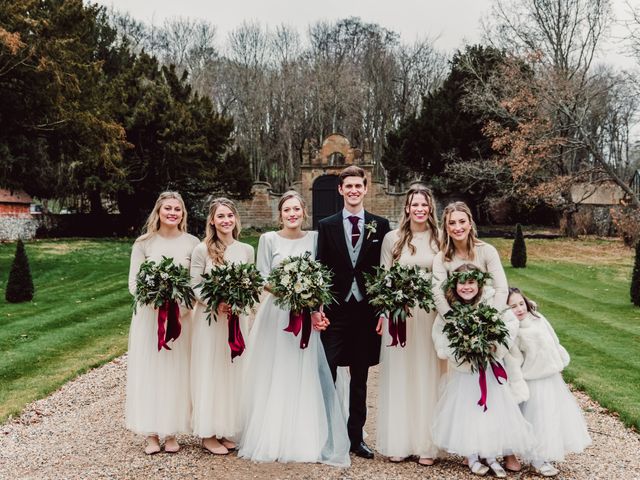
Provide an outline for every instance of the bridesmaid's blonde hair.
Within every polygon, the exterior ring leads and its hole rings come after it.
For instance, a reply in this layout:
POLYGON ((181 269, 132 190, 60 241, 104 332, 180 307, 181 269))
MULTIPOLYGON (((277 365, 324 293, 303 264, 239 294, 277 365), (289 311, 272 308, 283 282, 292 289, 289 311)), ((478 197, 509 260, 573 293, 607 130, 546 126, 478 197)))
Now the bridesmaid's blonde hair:
POLYGON ((303 222, 306 222, 308 218, 306 207, 306 203, 304 199, 301 194, 294 190, 289 190, 283 194, 278 203, 278 223, 281 228, 285 225, 282 219, 282 210, 284 203, 288 200, 293 198, 297 199, 300 203, 302 208, 303 214, 303 222))
POLYGON ((392 257, 395 262, 400 258, 404 246, 407 245, 412 256, 416 254, 416 249, 411 243, 413 236, 410 226, 410 214, 408 211, 415 195, 419 194, 424 196, 428 205, 429 211, 427 221, 427 226, 430 233, 431 241, 437 250, 439 249, 438 242, 439 235, 436 217, 436 205, 431 191, 427 186, 420 184, 412 186, 408 191, 405 198, 405 203, 399 227, 399 237, 392 249, 392 257))
POLYGON ((448 224, 449 218, 453 212, 461 212, 467 215, 471 228, 467 240, 468 260, 474 260, 476 252, 475 247, 483 243, 477 237, 477 229, 471 211, 465 202, 457 201, 446 206, 443 212, 441 228, 441 233, 440 250, 444 252, 444 257, 445 261, 451 261, 455 253, 455 246, 448 232, 448 224))
POLYGON ((214 224, 215 213, 219 207, 224 206, 231 210, 235 217, 235 224, 232 233, 233 238, 237 239, 241 230, 240 218, 235 203, 224 197, 212 199, 209 207, 209 211, 207 219, 206 232, 204 242, 207 247, 208 254, 214 264, 220 264, 224 263, 224 253, 227 247, 219 237, 214 224))
POLYGON ((173 199, 178 200, 181 206, 183 213, 182 218, 177 228, 184 233, 187 229, 187 210, 183 198, 178 192, 172 191, 167 191, 161 193, 158 197, 154 206, 144 226, 144 233, 135 241, 140 241, 145 240, 157 233, 160 227, 160 217, 159 212, 163 204, 166 200, 173 199))

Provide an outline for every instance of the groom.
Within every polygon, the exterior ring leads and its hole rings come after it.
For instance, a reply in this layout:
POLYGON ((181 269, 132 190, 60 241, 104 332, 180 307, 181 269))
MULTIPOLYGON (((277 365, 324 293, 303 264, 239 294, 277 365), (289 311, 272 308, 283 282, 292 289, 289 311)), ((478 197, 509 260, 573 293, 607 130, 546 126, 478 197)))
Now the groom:
POLYGON ((357 166, 348 166, 339 175, 339 192, 344 201, 344 208, 336 214, 319 221, 317 259, 334 273, 332 292, 337 301, 324 309, 330 323, 322 332, 322 340, 334 381, 338 366, 349 366, 351 374, 348 429, 352 452, 363 458, 373 458, 373 453, 364 442, 362 434, 366 418, 366 395, 368 368, 379 362, 381 340, 376 331, 377 319, 373 308, 369 305, 365 287, 364 272, 372 273, 375 266, 379 266, 382 241, 389 228, 388 220, 365 211, 363 205, 367 190, 367 179, 364 170, 357 166))

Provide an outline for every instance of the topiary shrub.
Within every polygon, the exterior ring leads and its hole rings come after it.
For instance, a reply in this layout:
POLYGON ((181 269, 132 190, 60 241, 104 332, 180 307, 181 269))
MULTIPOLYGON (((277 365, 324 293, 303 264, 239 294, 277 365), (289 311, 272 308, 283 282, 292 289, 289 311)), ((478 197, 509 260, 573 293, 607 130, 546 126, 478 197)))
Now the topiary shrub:
POLYGON ((18 239, 15 255, 8 278, 5 296, 7 302, 14 303, 29 301, 33 299, 34 291, 34 287, 28 259, 23 241, 18 239))
POLYGON ((515 237, 512 248, 511 259, 511 265, 515 268, 526 268, 526 247, 523 234, 521 225, 518 223, 516 226, 516 232, 515 237))
POLYGON ((635 261, 632 275, 630 293, 631 298, 631 302, 636 306, 640 306, 640 241, 636 243, 635 254, 635 261))

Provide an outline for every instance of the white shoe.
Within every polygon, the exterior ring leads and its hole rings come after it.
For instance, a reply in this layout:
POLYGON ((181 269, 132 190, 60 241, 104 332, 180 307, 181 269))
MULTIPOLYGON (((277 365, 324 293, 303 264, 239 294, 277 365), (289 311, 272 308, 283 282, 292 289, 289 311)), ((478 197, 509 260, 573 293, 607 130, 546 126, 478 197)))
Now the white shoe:
POLYGON ((473 474, 480 476, 484 476, 489 471, 489 467, 488 467, 479 461, 475 461, 472 465, 468 466, 473 474))
POLYGON ((503 467, 496 461, 489 465, 489 468, 492 470, 496 477, 501 478, 506 478, 507 474, 503 467))
POLYGON ((547 477, 551 477, 556 476, 559 472, 559 470, 549 463, 545 462, 540 468, 534 467, 535 472, 542 476, 547 477))

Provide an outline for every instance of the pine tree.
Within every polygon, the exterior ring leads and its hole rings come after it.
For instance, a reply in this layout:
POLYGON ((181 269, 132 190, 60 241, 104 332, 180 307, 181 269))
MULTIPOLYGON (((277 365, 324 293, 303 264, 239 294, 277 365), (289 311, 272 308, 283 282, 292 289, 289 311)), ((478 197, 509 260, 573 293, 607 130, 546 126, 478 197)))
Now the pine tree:
POLYGON ((15 303, 29 301, 33 299, 34 291, 34 287, 29 264, 27 255, 22 240, 18 240, 16 251, 12 266, 10 271, 6 289, 5 297, 8 302, 15 303))
POLYGON ((516 232, 512 248, 511 259, 511 265, 515 268, 525 268, 527 259, 526 254, 526 247, 523 234, 521 225, 518 223, 516 226, 516 232))
POLYGON ((631 302, 636 306, 640 306, 640 240, 636 245, 635 257, 635 261, 632 275, 631 286, 630 290, 631 302))

